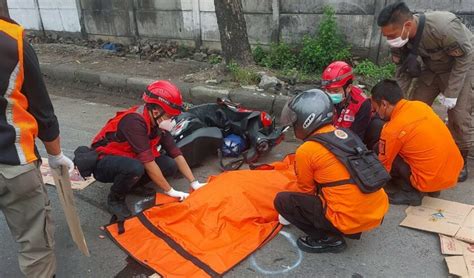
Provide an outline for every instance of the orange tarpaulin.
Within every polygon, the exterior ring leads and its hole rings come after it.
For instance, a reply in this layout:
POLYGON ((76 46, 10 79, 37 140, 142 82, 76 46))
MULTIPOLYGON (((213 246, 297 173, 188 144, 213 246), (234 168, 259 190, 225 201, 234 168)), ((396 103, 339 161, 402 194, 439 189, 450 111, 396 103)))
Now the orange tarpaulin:
MULTIPOLYGON (((211 178, 206 186, 194 192, 184 202, 174 202, 152 207, 124 222, 124 234, 118 234, 117 224, 109 225, 106 229, 115 242, 138 261, 166 277, 194 277, 221 276, 275 236, 281 227, 278 222, 278 214, 274 208, 273 201, 277 193, 283 191, 298 191, 294 169, 294 156, 290 155, 280 162, 272 164, 274 170, 245 170, 226 172, 211 178)), ((156 202, 168 202, 160 196, 156 202)))

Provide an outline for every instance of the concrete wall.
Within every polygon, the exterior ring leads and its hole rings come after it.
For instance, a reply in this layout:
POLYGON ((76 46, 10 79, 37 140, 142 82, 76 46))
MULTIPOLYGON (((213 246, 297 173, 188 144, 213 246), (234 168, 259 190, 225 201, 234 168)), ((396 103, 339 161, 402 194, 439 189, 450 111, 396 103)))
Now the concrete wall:
POLYGON ((28 29, 40 30, 44 28, 46 30, 66 32, 80 32, 81 28, 79 22, 79 15, 75 0, 8 0, 7 4, 9 8, 10 16, 21 23, 28 29))
MULTIPOLYGON (((29 29, 75 32, 81 32, 91 38, 102 38, 118 41, 130 42, 142 38, 173 39, 188 45, 201 45, 214 48, 220 47, 219 33, 214 8, 214 0, 7 0, 11 16, 29 29)), ((249 39, 252 44, 267 44, 280 41, 292 43, 299 42, 305 34, 313 34, 317 29, 322 18, 323 7, 328 4, 336 10, 336 17, 343 33, 352 45, 356 55, 368 56, 376 60, 379 58, 381 50, 386 48, 385 40, 381 38, 379 29, 376 23, 376 17, 384 6, 398 0, 242 0, 248 31, 249 39)), ((449 10, 463 18, 468 26, 474 31, 474 0, 405 0, 411 9, 418 12, 433 10, 449 10)))

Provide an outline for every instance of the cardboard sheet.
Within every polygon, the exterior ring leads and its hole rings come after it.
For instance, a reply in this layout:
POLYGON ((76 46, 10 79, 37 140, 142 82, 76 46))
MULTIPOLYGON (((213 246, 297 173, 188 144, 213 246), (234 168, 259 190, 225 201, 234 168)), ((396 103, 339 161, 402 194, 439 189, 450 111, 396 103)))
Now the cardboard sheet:
POLYGON ((441 253, 444 255, 467 255, 474 256, 474 244, 464 242, 455 238, 446 236, 444 235, 439 235, 440 237, 440 241, 441 253))
POLYGON ((448 201, 440 199, 428 197, 424 197, 421 206, 413 207, 411 206, 406 209, 407 217, 399 224, 402 226, 441 234, 453 237, 474 243, 474 217, 473 206, 456 202, 448 201))
MULTIPOLYGON (((76 173, 70 177, 72 189, 77 190, 81 190, 85 188, 95 181, 95 179, 91 177, 85 180, 82 178, 76 170, 76 173)), ((54 185, 54 179, 49 166, 47 158, 42 158, 42 164, 40 169, 43 177, 43 181, 45 184, 49 184, 54 185)))
POLYGON ((468 269, 467 269, 465 261, 464 256, 452 256, 448 257, 444 257, 447 264, 448 268, 449 274, 461 277, 469 277, 468 269))
POLYGON ((85 256, 90 257, 90 255, 81 226, 78 214, 77 213, 72 190, 69 176, 67 168, 64 166, 58 169, 52 169, 52 173, 54 181, 60 202, 63 208, 70 232, 73 239, 79 249, 85 256))

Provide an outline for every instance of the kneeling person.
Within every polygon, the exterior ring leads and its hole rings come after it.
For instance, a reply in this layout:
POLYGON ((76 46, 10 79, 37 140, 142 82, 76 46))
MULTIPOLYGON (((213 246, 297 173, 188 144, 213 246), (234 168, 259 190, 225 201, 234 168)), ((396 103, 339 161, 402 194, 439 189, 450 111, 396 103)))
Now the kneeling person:
POLYGON ((400 178, 402 182, 401 191, 389 195, 390 204, 397 204, 420 205, 423 193, 432 193, 436 196, 440 190, 447 189, 456 185, 463 166, 463 158, 448 128, 429 106, 419 101, 410 101, 403 99, 402 91, 396 81, 390 80, 382 80, 372 90, 371 100, 373 108, 386 123, 383 127, 379 144, 379 158, 386 168, 394 178, 400 178))
MULTIPOLYGON (((167 195, 183 199, 187 198, 188 193, 175 190, 171 187, 165 177, 170 177, 175 175, 178 169, 189 181, 193 188, 197 189, 203 185, 196 180, 180 150, 175 144, 174 140, 169 132, 173 124, 172 117, 179 115, 182 109, 182 97, 177 86, 167 81, 160 80, 149 85, 143 95, 144 104, 133 107, 127 110, 118 112, 114 118, 110 119, 93 140, 92 146, 100 156, 93 173, 97 180, 103 182, 113 182, 108 199, 109 212, 118 217, 127 217, 131 214, 125 203, 126 194, 134 190, 140 190, 143 194, 144 185, 152 181, 162 189, 167 195), (157 149, 160 145, 166 151, 166 155, 160 153, 157 149)), ((154 194, 154 189, 147 194, 154 194)))
MULTIPOLYGON (((295 155, 297 180, 302 192, 282 192, 277 195, 274 201, 275 208, 280 214, 280 222, 289 221, 307 234, 307 236, 298 238, 297 244, 303 251, 316 253, 325 252, 336 252, 344 250, 346 246, 343 236, 354 238, 360 238, 361 232, 367 231, 380 225, 384 216, 388 209, 388 202, 387 195, 381 187, 383 183, 371 193, 363 193, 349 172, 347 167, 327 147, 328 142, 337 141, 343 144, 352 144, 353 149, 367 150, 358 136, 347 129, 337 129, 331 124, 333 116, 333 105, 329 96, 320 90, 310 90, 297 95, 288 102, 282 112, 281 120, 283 124, 293 126, 296 137, 301 140, 306 140, 297 150, 295 155), (312 140, 321 137, 328 139, 323 143, 312 140)), ((389 178, 382 165, 378 163, 379 169, 389 178)))

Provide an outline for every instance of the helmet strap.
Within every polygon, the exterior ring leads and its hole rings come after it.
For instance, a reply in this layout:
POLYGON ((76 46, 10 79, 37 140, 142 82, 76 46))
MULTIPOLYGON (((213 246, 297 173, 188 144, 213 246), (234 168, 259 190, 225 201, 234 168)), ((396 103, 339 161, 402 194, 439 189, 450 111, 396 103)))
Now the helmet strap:
POLYGON ((156 125, 154 124, 158 125, 157 120, 163 116, 165 115, 165 113, 159 106, 159 105, 147 103, 146 106, 150 115, 150 116, 153 120, 153 124, 156 125), (158 116, 154 117, 153 115, 153 111, 151 111, 155 109, 157 109, 161 111, 161 112, 158 116))

